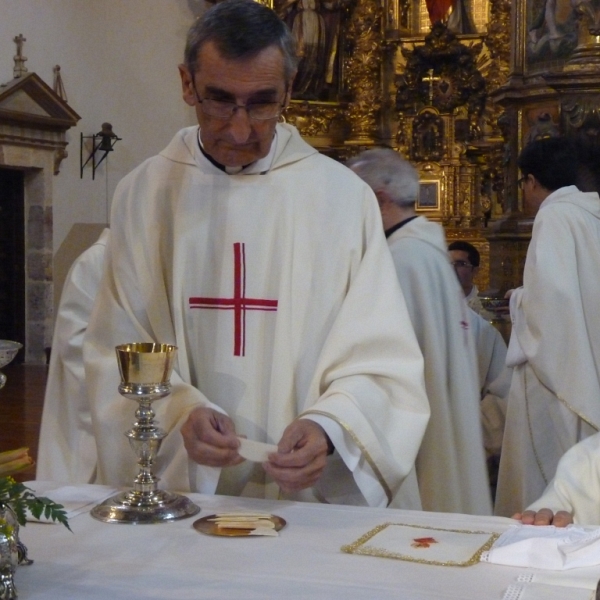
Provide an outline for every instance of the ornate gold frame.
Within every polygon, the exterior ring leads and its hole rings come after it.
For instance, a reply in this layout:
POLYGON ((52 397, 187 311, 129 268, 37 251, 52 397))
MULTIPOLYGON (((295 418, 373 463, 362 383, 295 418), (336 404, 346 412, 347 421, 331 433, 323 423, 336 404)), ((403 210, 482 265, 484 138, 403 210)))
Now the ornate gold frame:
POLYGON ((431 180, 421 180, 419 186, 419 196, 417 200, 416 206, 417 212, 439 212, 440 208, 441 186, 441 182, 438 178, 431 180))
MULTIPOLYGON (((532 0, 523 0, 514 5, 516 24, 514 40, 519 47, 515 55, 521 63, 521 72, 528 75, 562 69, 572 55, 577 45, 577 26, 575 10, 572 5, 570 0, 557 0, 557 6, 562 2, 569 5, 567 8, 568 16, 563 18, 563 24, 557 23, 557 30, 562 36, 557 39, 551 39, 546 22, 547 13, 545 17, 540 11, 544 11, 545 3, 536 3, 532 0), (534 53, 540 58, 534 60, 534 53), (534 27, 541 22, 540 27, 534 27)), ((565 11, 555 10, 555 13, 564 13, 565 11)))

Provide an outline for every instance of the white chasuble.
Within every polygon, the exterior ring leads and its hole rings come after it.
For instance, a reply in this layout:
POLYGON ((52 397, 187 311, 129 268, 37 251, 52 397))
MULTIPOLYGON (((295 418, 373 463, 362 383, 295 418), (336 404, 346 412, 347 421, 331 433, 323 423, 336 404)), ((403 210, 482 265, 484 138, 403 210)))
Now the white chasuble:
POLYGON ((329 490, 359 488, 368 504, 387 505, 412 467, 430 413, 423 387, 423 362, 381 229, 380 215, 372 191, 345 167, 320 155, 303 141, 293 127, 278 124, 271 167, 229 176, 213 165, 199 152, 197 126, 182 130, 161 154, 145 162, 119 183, 113 204, 111 238, 106 271, 84 345, 86 374, 92 393, 92 419, 98 446, 97 482, 127 486, 136 470, 123 433, 131 426, 134 407, 118 395, 114 345, 134 341, 154 341, 179 346, 171 396, 154 403, 159 424, 168 432, 155 467, 164 488, 275 497, 279 491, 267 485, 261 465, 246 462, 235 468, 200 467, 188 460, 179 430, 191 409, 208 405, 231 416, 238 434, 276 445, 288 423, 299 416, 326 420, 329 435, 344 437, 351 450, 340 455, 347 466, 325 485, 329 490))
POLYGON ((397 274, 425 361, 425 385, 431 408, 431 416, 416 463, 416 472, 422 505, 425 510, 471 514, 491 514, 491 504, 480 418, 480 389, 475 344, 467 313, 469 309, 454 271, 449 263, 446 240, 441 226, 422 217, 417 217, 396 230, 388 239, 397 274))
POLYGON ((527 508, 538 511, 542 508, 549 508, 555 512, 562 510, 572 513, 575 524, 600 526, 600 433, 596 433, 570 448, 559 461, 554 479, 550 483, 541 497, 527 508))
POLYGON ((95 477, 97 454, 91 419, 90 406, 85 381, 82 348, 84 335, 87 328, 102 275, 106 245, 110 237, 108 229, 104 229, 98 240, 75 260, 66 277, 56 317, 40 432, 36 470, 36 479, 69 483, 91 483, 95 477))
POLYGON ((514 367, 509 397, 499 476, 496 513, 503 516, 511 516, 537 499, 554 475, 560 458, 571 446, 600 429, 600 313, 597 308, 600 295, 600 200, 596 193, 582 193, 574 185, 556 190, 544 200, 536 216, 525 265, 523 287, 516 290, 511 297, 511 318, 513 325, 507 360, 514 367))
POLYGON ((478 367, 481 395, 485 396, 490 391, 496 395, 502 397, 507 396, 510 385, 511 371, 506 365, 507 346, 499 331, 489 321, 470 308, 468 312, 469 321, 474 335, 478 361, 478 367))

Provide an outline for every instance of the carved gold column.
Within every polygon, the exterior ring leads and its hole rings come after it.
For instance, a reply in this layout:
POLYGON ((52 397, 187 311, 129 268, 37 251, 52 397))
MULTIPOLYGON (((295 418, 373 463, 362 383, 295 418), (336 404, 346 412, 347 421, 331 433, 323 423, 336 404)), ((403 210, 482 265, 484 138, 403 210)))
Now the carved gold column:
POLYGON ((351 132, 346 144, 372 145, 379 134, 378 117, 382 102, 381 73, 383 54, 383 43, 381 29, 382 11, 380 3, 369 0, 358 0, 347 31, 347 38, 350 50, 344 62, 344 77, 351 99, 348 108, 348 118, 350 122, 351 132))
POLYGON ((518 0, 508 5, 502 0, 493 0, 492 8, 502 21, 510 19, 510 37, 504 38, 499 34, 496 40, 498 51, 506 52, 510 46, 510 66, 507 80, 491 91, 490 96, 495 106, 503 110, 496 121, 504 140, 499 158, 501 169, 502 203, 504 210, 502 217, 494 222, 485 234, 490 244, 490 286, 501 293, 522 283, 522 274, 527 248, 530 240, 533 215, 523 215, 520 192, 517 185, 518 173, 517 158, 526 137, 524 122, 532 131, 533 125, 528 122, 528 116, 536 106, 556 105, 555 94, 539 74, 528 73, 527 40, 527 9, 526 0, 518 0))

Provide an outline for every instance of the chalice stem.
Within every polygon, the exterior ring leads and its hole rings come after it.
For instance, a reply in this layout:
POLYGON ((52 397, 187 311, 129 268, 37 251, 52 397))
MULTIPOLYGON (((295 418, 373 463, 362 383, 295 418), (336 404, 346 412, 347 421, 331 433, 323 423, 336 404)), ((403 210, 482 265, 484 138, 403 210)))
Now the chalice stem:
POLYGON ((138 459, 139 472, 134 481, 134 491, 142 494, 156 492, 159 479, 152 474, 152 467, 166 433, 154 425, 154 414, 149 399, 143 398, 140 402, 139 407, 136 411, 136 422, 131 430, 126 434, 129 439, 130 444, 138 459))

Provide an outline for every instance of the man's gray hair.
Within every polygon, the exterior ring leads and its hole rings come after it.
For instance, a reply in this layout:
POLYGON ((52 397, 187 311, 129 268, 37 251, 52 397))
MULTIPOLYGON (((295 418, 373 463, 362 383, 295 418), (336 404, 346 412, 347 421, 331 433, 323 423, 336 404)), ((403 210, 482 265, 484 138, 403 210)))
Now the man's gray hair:
POLYGON ((388 148, 376 148, 365 151, 349 160, 346 164, 351 169, 375 191, 385 191, 396 205, 404 207, 414 205, 417 201, 419 190, 419 176, 417 170, 397 152, 388 148))
POLYGON ((215 5, 208 10, 193 24, 188 33, 184 57, 184 62, 192 76, 198 68, 198 54, 202 46, 208 42, 213 42, 222 56, 229 60, 252 58, 270 46, 277 46, 284 56, 284 76, 287 84, 290 84, 298 63, 295 40, 286 24, 269 8, 253 0, 226 0, 215 5))

